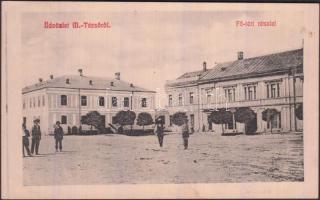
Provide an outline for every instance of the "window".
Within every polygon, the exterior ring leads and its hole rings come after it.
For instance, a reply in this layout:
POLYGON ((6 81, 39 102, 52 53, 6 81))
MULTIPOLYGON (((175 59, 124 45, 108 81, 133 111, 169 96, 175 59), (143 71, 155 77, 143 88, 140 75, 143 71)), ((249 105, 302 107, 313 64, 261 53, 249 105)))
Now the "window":
POLYGON ((191 114, 190 117, 190 123, 191 127, 194 127, 194 114, 191 114))
POLYGON ((124 105, 123 103, 124 107, 129 107, 129 98, 128 97, 124 97, 124 105))
POLYGON ((172 120, 173 116, 171 115, 169 116, 170 126, 172 126, 172 120))
POLYGON ((100 96, 99 99, 99 106, 105 106, 105 101, 104 97, 100 96))
POLYGON ((45 96, 42 96, 42 105, 45 106, 45 96))
POLYGON ((281 116, 279 112, 278 114, 277 114, 270 118, 270 120, 267 124, 267 128, 269 129, 273 128, 271 129, 276 128, 281 128, 281 116))
POLYGON ((228 102, 234 102, 235 100, 235 87, 230 87, 232 88, 226 88, 225 91, 225 97, 228 102))
MULTIPOLYGON (((233 126, 233 122, 232 121, 225 124, 225 129, 233 130, 233 129, 236 129, 236 126, 235 127, 233 126)), ((236 125, 236 124, 235 125, 236 125)))
POLYGON ((38 107, 40 107, 41 106, 40 97, 39 95, 38 97, 38 107))
POLYGON ((112 105, 113 107, 117 107, 117 97, 112 97, 112 105))
POLYGON ((180 93, 178 97, 178 101, 179 105, 182 105, 183 97, 182 99, 182 94, 180 93))
POLYGON ((256 98, 256 85, 247 85, 244 87, 245 93, 245 100, 255 100, 256 98))
POLYGON ((32 106, 32 99, 30 99, 30 109, 32 106))
POLYGON ((26 105, 25 100, 23 100, 23 109, 25 109, 26 105))
POLYGON ((61 124, 67 124, 67 116, 66 115, 62 115, 61 118, 61 124))
POLYGON ((81 96, 81 106, 87 106, 87 96, 81 96))
POLYGON ((275 98, 280 97, 280 83, 272 82, 274 83, 267 83, 267 98, 275 98))
POLYGON ((189 95, 190 104, 193 104, 194 102, 194 93, 192 92, 190 92, 189 95))
POLYGON ((59 96, 61 97, 61 105, 67 105, 67 97, 68 96, 64 95, 59 96))
POLYGON ((206 91, 207 103, 211 103, 212 90, 211 89, 207 89, 206 91))
POLYGON ((143 107, 147 107, 147 99, 146 98, 142 98, 141 103, 142 108, 143 107))
POLYGON ((173 95, 169 95, 169 99, 168 97, 169 101, 168 104, 169 102, 169 106, 172 106, 172 99, 173 101, 172 96, 173 95))
POLYGON ((36 107, 35 96, 33 99, 33 107, 36 107))

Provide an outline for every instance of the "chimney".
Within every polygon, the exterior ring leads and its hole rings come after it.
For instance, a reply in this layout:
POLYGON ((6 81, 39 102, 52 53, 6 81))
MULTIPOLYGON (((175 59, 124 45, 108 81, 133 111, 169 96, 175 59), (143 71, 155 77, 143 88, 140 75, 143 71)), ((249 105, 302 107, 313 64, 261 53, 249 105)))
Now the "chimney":
POLYGON ((240 51, 236 54, 238 55, 238 60, 243 60, 243 53, 244 52, 240 51))
POLYGON ((70 81, 68 77, 66 80, 66 84, 70 84, 70 81))
POLYGON ((207 68, 205 60, 203 63, 203 71, 207 71, 207 68))
POLYGON ((82 75, 83 77, 83 70, 82 69, 78 69, 78 71, 81 77, 82 75))
POLYGON ((113 86, 114 86, 114 82, 110 82, 110 85, 113 86))
POLYGON ((39 78, 39 82, 42 83, 43 79, 41 78, 39 78))
POLYGON ((132 83, 131 82, 130 87, 134 87, 132 83))
POLYGON ((116 72, 118 73, 115 73, 115 79, 120 80, 120 72, 116 72))
POLYGON ((54 77, 51 73, 50 78, 51 79, 55 78, 54 77))
POLYGON ((89 80, 89 84, 92 85, 93 85, 93 84, 92 80, 89 80))

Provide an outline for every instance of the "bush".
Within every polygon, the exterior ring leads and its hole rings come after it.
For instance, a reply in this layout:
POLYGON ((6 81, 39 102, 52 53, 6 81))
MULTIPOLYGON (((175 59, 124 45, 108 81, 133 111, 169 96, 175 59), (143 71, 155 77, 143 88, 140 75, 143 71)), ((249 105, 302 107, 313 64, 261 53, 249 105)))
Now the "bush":
POLYGON ((142 126, 143 126, 143 130, 144 130, 144 126, 150 125, 153 124, 153 120, 151 114, 150 114, 146 112, 141 112, 143 113, 139 113, 137 120, 137 125, 142 126))
POLYGON ((172 119, 172 123, 178 126, 179 126, 183 125, 185 121, 187 118, 187 116, 185 112, 177 112, 173 114, 172 119))
POLYGON ((104 126, 103 125, 102 117, 99 112, 95 111, 90 111, 92 112, 86 113, 88 114, 81 119, 81 123, 88 125, 92 126, 91 127, 91 131, 93 126, 94 127, 98 129, 98 127, 104 126))

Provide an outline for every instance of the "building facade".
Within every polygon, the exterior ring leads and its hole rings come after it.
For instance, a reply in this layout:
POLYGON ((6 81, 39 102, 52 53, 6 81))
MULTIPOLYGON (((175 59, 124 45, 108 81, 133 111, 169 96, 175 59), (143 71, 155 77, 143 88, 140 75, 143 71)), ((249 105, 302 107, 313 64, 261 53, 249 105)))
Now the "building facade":
POLYGON ((49 134, 53 132, 55 122, 59 120, 65 132, 74 126, 78 127, 81 125, 85 127, 81 122, 81 118, 91 111, 97 111, 102 115, 105 126, 116 123, 115 114, 121 110, 131 110, 135 112, 137 116, 141 112, 149 112, 154 118, 155 102, 155 92, 134 85, 120 80, 120 73, 116 73, 114 78, 109 78, 89 77, 82 75, 82 70, 79 76, 64 76, 55 78, 51 75, 49 80, 45 81, 41 79, 35 84, 22 89, 23 119, 26 123, 28 128, 31 128, 34 119, 40 119, 41 126, 43 134, 49 134))
POLYGON ((233 132, 267 132, 271 130, 280 132, 303 130, 303 120, 297 116, 298 109, 302 110, 303 102, 303 49, 294 50, 251 58, 243 59, 243 52, 238 52, 238 60, 218 64, 211 69, 207 69, 205 62, 203 65, 203 70, 199 71, 186 73, 176 79, 166 83, 166 90, 168 101, 167 109, 169 112, 169 120, 171 115, 178 111, 182 111, 186 113, 189 119, 189 125, 193 127, 196 131, 233 132), (208 116, 212 111, 221 109, 224 108, 233 113, 240 108, 248 108, 254 112, 256 118, 249 122, 249 127, 245 124, 234 121, 223 125, 208 122, 208 116), (268 109, 276 112, 271 120, 265 120, 263 114, 268 109))

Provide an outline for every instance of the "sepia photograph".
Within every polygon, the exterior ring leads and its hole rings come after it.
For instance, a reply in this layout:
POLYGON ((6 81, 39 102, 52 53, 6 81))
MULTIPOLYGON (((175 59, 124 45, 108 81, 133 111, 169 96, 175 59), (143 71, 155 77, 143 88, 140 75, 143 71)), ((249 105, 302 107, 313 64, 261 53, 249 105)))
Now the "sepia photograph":
POLYGON ((235 197, 239 198, 260 197, 313 197, 318 194, 317 186, 318 152, 318 104, 319 10, 318 5, 272 4, 235 4, 145 3, 29 2, 11 3, 5 2, 2 15, 2 100, 2 154, 2 184, 7 198, 196 198, 235 197))

